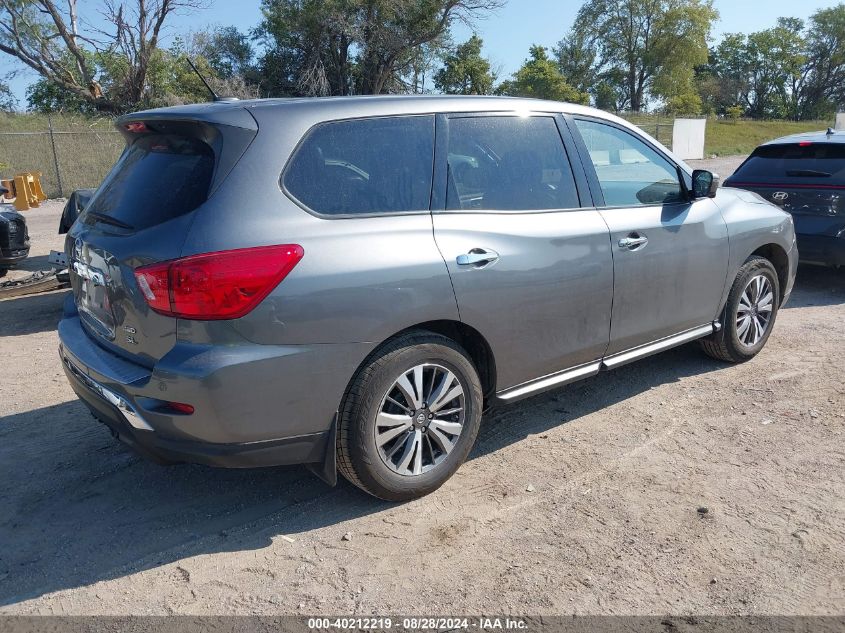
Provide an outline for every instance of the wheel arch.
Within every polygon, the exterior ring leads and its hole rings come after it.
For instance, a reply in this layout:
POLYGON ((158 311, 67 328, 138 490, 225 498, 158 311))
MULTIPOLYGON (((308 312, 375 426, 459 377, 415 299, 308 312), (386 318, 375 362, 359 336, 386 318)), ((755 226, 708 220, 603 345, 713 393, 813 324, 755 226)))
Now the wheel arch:
POLYGON ((775 243, 770 243, 757 248, 751 255, 751 257, 756 256, 763 257, 772 263, 777 273, 780 291, 780 303, 783 304, 784 291, 787 287, 789 278, 789 260, 788 255, 784 249, 779 245, 775 243))
MULTIPOLYGON (((496 385, 496 364, 492 349, 484 336, 476 329, 460 321, 449 319, 442 319, 418 323, 396 332, 374 346, 373 350, 361 361, 350 377, 348 385, 352 384, 358 374, 385 345, 411 331, 426 331, 444 336, 454 341, 466 350, 479 375, 485 400, 491 397, 495 393, 496 385)), ((342 396, 345 401, 349 385, 342 396)), ((340 407, 344 406, 341 400, 340 407)))

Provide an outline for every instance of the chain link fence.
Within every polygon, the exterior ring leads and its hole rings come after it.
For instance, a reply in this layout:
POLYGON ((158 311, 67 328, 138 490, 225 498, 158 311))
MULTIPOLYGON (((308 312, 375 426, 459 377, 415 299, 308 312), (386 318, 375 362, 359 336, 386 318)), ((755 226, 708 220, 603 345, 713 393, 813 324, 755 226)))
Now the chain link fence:
MULTIPOLYGON (((46 129, 31 129, 19 131, 0 131, 0 177, 10 177, 17 173, 38 171, 42 173, 42 187, 48 198, 66 197, 74 190, 80 188, 97 187, 119 157, 124 147, 124 139, 120 133, 101 125, 99 129, 90 129, 73 121, 69 122, 61 117, 57 120, 46 118, 46 129), (57 129, 55 124, 74 129, 57 129)), ((624 117, 667 146, 671 147, 674 119, 655 116, 623 114, 624 117)))
POLYGON ((124 139, 120 133, 110 130, 56 130, 50 121, 46 130, 0 132, 0 177, 11 177, 20 172, 41 172, 42 187, 48 198, 66 197, 74 190, 80 188, 97 187, 119 157, 124 147, 124 139))

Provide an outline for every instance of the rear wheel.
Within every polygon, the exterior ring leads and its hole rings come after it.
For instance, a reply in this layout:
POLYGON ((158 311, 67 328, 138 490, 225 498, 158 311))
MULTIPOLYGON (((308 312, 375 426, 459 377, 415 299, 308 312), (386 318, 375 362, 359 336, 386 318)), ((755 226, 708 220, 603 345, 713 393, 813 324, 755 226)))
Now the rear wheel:
POLYGON ((780 291, 778 277, 772 264, 764 258, 755 256, 749 259, 738 272, 732 287, 721 319, 722 329, 702 341, 702 347, 707 354, 719 360, 736 363, 749 360, 758 354, 766 344, 775 322, 780 302, 780 291))
POLYGON ((340 413, 337 448, 338 470, 351 482, 374 496, 391 501, 405 501, 425 495, 439 488, 465 460, 474 443, 480 423, 482 406, 482 389, 476 370, 465 351, 451 339, 428 332, 419 331, 407 334, 389 343, 369 360, 352 381, 340 413))

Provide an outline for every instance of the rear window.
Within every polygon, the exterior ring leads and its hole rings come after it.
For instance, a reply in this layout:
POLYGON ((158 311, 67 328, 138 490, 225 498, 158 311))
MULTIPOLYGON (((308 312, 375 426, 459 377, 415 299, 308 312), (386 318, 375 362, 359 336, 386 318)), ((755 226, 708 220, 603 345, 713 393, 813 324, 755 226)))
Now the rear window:
POLYGON ((288 193, 310 210, 324 215, 349 215, 421 211, 429 209, 432 183, 434 143, 434 118, 430 116, 392 117, 334 122, 319 125, 310 132, 297 150, 284 175, 283 182, 288 193))
POLYGON ((782 144, 762 146, 755 150, 751 157, 739 168, 732 178, 734 180, 788 183, 845 184, 845 144, 835 143, 815 143, 803 146, 797 144, 782 144))
POLYGON ((210 147, 201 141, 179 136, 150 135, 138 139, 127 149, 92 198, 85 211, 108 216, 135 229, 141 229, 156 225, 191 211, 207 200, 214 169, 214 155, 210 147))

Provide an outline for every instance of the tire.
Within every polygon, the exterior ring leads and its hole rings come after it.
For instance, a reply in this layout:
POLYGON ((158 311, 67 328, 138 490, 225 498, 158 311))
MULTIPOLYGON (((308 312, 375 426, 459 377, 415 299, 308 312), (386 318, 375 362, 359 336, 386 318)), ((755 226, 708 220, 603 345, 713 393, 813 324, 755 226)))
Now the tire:
POLYGON ((483 398, 481 384, 476 370, 465 351, 451 339, 426 331, 411 331, 386 344, 371 356, 352 379, 339 412, 337 440, 337 462, 339 472, 353 484, 372 495, 388 501, 408 501, 431 493, 449 479, 465 460, 475 441, 480 424, 483 398), (416 385, 421 383, 423 393, 420 399, 416 385))
POLYGON ((706 354, 718 360, 733 363, 740 363, 752 359, 763 349, 774 327, 780 303, 780 291, 778 277, 773 265, 765 258, 755 256, 748 259, 740 269, 734 281, 721 317, 722 329, 701 341, 702 347, 706 354), (752 281, 756 282, 761 278, 766 281, 761 284, 764 289, 759 297, 755 296, 756 289, 751 287, 752 281), (767 297, 770 292, 772 296, 769 303, 767 297), (760 326, 764 321, 764 326, 760 334, 760 326), (749 305, 758 309, 748 310, 749 305), (765 314, 769 314, 768 321, 765 320, 765 314))

